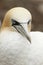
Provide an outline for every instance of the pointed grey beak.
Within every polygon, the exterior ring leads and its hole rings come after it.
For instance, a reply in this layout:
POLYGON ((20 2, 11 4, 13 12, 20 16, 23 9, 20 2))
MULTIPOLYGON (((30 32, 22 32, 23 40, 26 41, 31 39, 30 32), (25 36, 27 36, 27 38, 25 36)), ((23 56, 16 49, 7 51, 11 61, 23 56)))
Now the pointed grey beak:
POLYGON ((30 35, 29 37, 22 25, 18 22, 12 19, 12 26, 15 27, 16 30, 23 36, 31 43, 31 42, 30 35))

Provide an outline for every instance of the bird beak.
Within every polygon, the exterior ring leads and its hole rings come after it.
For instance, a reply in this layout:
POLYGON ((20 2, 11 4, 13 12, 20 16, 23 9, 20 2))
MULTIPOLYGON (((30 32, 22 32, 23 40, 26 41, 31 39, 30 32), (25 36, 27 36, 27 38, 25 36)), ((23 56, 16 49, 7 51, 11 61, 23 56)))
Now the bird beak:
POLYGON ((16 24, 17 23, 19 24, 15 25, 15 22, 14 24, 15 20, 12 19, 12 26, 23 36, 31 43, 31 41, 30 37, 26 32, 22 25, 16 21, 16 24))

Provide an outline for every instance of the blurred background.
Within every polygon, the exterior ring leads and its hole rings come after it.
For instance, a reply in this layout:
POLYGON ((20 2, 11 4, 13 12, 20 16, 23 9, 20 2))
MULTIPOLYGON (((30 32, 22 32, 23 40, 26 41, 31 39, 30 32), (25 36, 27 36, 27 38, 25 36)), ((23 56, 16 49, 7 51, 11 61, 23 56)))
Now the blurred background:
POLYGON ((43 31, 43 0, 0 0, 0 28, 2 23, 2 22, 6 12, 10 9, 17 6, 24 7, 26 8, 31 12, 32 16, 32 30, 37 31, 43 31))

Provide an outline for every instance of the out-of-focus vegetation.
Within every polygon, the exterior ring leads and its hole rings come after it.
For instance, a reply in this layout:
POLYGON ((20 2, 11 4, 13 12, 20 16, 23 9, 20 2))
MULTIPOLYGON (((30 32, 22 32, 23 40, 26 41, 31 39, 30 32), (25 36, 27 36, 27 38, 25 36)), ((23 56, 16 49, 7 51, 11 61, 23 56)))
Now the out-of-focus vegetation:
POLYGON ((30 9, 30 11, 32 15, 32 30, 43 31, 43 0, 0 0, 0 20, 3 21, 4 16, 7 11, 12 8, 18 6, 27 8, 29 11, 30 9))

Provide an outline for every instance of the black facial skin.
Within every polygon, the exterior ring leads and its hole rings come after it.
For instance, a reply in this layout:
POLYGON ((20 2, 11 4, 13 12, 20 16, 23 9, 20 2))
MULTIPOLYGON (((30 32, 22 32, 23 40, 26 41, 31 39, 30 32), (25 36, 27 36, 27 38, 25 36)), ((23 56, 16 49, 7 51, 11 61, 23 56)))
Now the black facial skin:
POLYGON ((20 25, 20 23, 15 20, 12 19, 12 26, 15 25, 20 25))
POLYGON ((28 24, 32 21, 30 19, 27 24, 28 24))

